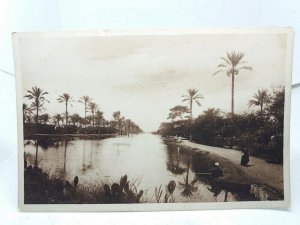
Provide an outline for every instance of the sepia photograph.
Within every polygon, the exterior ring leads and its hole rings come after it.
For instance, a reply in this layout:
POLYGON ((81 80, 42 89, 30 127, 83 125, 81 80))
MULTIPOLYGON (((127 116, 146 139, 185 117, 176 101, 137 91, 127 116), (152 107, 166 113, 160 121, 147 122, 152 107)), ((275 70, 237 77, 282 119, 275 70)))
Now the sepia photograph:
POLYGON ((238 29, 135 31, 111 31, 44 33, 13 33, 13 41, 16 76, 18 120, 19 182, 19 205, 22 210, 43 211, 138 211, 216 209, 229 208, 259 208, 290 207, 289 158, 289 128, 293 31, 288 28, 261 29, 238 29))

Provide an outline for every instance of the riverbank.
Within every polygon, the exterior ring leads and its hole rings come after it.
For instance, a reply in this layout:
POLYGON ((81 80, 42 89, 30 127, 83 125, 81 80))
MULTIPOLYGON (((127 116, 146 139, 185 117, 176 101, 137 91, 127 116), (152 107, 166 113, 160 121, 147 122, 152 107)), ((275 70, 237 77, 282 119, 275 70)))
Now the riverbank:
POLYGON ((127 175, 121 176, 120 181, 113 183, 108 183, 100 180, 98 184, 90 185, 82 185, 80 179, 77 175, 73 181, 68 181, 63 177, 52 177, 48 172, 42 171, 42 169, 36 166, 27 166, 25 162, 24 171, 24 203, 27 204, 101 204, 124 203, 139 203, 143 194, 143 190, 137 190, 134 182, 128 180, 127 175))
POLYGON ((240 151, 207 146, 191 142, 187 140, 184 140, 179 143, 173 142, 174 143, 167 142, 166 144, 171 145, 169 144, 178 146, 185 151, 191 151, 199 155, 196 157, 200 157, 199 168, 196 168, 197 172, 203 172, 207 171, 212 168, 215 162, 219 162, 221 167, 224 172, 224 176, 218 179, 218 182, 222 183, 226 185, 235 184, 246 185, 251 187, 251 185, 259 185, 269 187, 275 191, 275 195, 283 197, 283 166, 279 164, 272 164, 258 158, 250 156, 250 161, 247 167, 240 165, 241 153, 240 151))

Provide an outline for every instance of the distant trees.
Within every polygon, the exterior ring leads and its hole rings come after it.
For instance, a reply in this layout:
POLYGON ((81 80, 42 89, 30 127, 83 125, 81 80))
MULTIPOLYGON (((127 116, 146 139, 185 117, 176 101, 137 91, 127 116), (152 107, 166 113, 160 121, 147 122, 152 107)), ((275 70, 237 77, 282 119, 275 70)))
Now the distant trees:
POLYGON ((181 97, 183 97, 183 102, 188 101, 189 103, 190 120, 194 119, 193 118, 192 114, 193 106, 193 102, 195 102, 198 106, 202 106, 201 105, 199 101, 201 99, 203 99, 203 96, 199 94, 197 89, 188 89, 187 92, 187 94, 185 94, 181 97))
POLYGON ((46 113, 39 116, 39 122, 42 124, 47 124, 48 123, 50 119, 50 115, 46 113))
MULTIPOLYGON (((199 101, 201 99, 203 99, 203 96, 199 94, 197 89, 188 89, 187 92, 187 94, 185 94, 181 97, 183 97, 183 102, 188 101, 189 103, 189 111, 190 115, 189 119, 191 124, 193 123, 193 102, 195 102, 198 106, 202 106, 201 105, 199 101)), ((190 132, 190 141, 192 141, 192 135, 190 132)))
POLYGON ((96 103, 92 102, 89 102, 88 107, 89 111, 90 110, 92 118, 92 125, 94 129, 95 121, 95 113, 99 108, 99 107, 96 103))
POLYGON ((27 120, 30 124, 31 120, 30 118, 32 114, 32 110, 29 106, 28 108, 28 105, 23 103, 22 109, 23 111, 23 123, 24 125, 27 120))
POLYGON ((267 106, 271 101, 271 97, 266 89, 260 89, 262 90, 258 90, 258 92, 254 94, 253 99, 249 100, 248 106, 250 107, 253 106, 260 106, 260 111, 261 117, 263 117, 264 111, 264 106, 267 106))
POLYGON ((40 112, 46 110, 43 103, 49 102, 45 97, 48 93, 37 87, 32 87, 32 90, 27 90, 27 94, 23 97, 32 100, 30 107, 24 103, 22 106, 23 116, 24 134, 30 135, 38 132, 37 128, 39 124, 41 134, 50 134, 55 133, 59 134, 70 133, 99 134, 101 133, 106 134, 116 133, 116 129, 120 135, 138 133, 142 131, 135 123, 121 115, 120 111, 114 112, 112 121, 105 120, 103 113, 99 108, 99 106, 88 96, 84 95, 77 101, 84 104, 84 118, 76 113, 69 115, 69 111, 68 109, 71 102, 74 102, 73 98, 69 93, 64 93, 57 98, 58 103, 64 103, 65 107, 65 114, 56 114, 52 117, 47 113, 40 115, 40 112), (35 124, 35 128, 31 124, 32 118, 34 118, 35 124), (60 127, 64 120, 65 122, 63 128, 60 127))
POLYGON ((99 126, 104 126, 104 122, 105 120, 103 114, 103 112, 99 110, 98 109, 95 116, 96 120, 96 124, 99 126))
POLYGON ((45 102, 49 102, 45 97, 48 93, 49 92, 45 92, 41 89, 35 86, 36 87, 32 87, 32 89, 27 91, 28 94, 23 97, 27 98, 28 100, 32 100, 32 102, 30 108, 36 112, 35 119, 35 128, 36 132, 38 131, 39 113, 41 111, 45 110, 44 104, 45 102))
POLYGON ((62 118, 60 114, 55 114, 57 115, 53 116, 53 119, 56 126, 57 124, 58 128, 60 125, 60 121, 62 121, 62 118))
POLYGON ((71 114, 70 119, 72 124, 79 127, 80 125, 81 127, 81 118, 79 114, 76 113, 72 115, 71 114))
POLYGON ((227 53, 226 57, 219 57, 222 59, 223 63, 221 63, 217 66, 218 70, 212 75, 214 75, 221 72, 225 72, 228 77, 231 77, 231 111, 232 117, 234 114, 234 86, 235 76, 239 74, 240 70, 252 70, 252 67, 245 65, 248 63, 245 61, 243 61, 245 54, 240 52, 232 51, 231 53, 227 53))
POLYGON ((92 98, 88 97, 90 96, 85 95, 81 97, 80 100, 77 101, 84 104, 84 117, 85 125, 86 127, 87 117, 86 119, 87 115, 88 105, 92 100, 92 98))
POLYGON ((72 101, 73 101, 72 97, 67 93, 63 93, 62 96, 61 94, 57 100, 60 103, 65 103, 65 124, 67 127, 68 123, 68 104, 72 101))
POLYGON ((184 119, 184 115, 190 112, 189 111, 189 110, 187 106, 178 105, 170 109, 170 111, 169 115, 167 119, 171 119, 173 121, 177 119, 181 119, 182 120, 184 119))
POLYGON ((113 123, 112 123, 114 128, 115 128, 116 131, 119 135, 121 132, 120 126, 121 120, 121 115, 120 111, 117 111, 113 113, 113 123))

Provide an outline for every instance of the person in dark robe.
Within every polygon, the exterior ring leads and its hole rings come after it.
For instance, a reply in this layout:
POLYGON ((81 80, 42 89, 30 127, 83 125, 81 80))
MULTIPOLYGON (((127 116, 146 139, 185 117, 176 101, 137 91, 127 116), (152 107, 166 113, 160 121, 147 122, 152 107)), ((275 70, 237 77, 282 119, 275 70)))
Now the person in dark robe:
POLYGON ((241 160, 240 164, 243 166, 247 166, 247 165, 249 162, 249 153, 247 147, 245 147, 244 149, 243 147, 241 160))

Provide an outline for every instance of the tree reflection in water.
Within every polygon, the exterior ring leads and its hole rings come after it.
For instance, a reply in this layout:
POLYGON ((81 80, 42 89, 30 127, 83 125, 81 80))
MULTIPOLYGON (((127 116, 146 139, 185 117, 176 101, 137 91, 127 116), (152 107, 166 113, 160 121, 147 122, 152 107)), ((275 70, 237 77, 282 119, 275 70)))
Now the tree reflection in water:
POLYGON ((179 175, 183 174, 186 170, 185 168, 181 167, 180 162, 180 148, 181 147, 177 146, 177 154, 175 159, 174 154, 170 153, 169 152, 168 158, 169 156, 169 162, 168 160, 167 166, 168 170, 172 172, 175 175, 179 175))
POLYGON ((82 159, 82 172, 86 172, 89 169, 93 169, 93 146, 94 148, 93 143, 95 141, 91 140, 91 145, 89 150, 87 149, 86 148, 86 140, 84 140, 84 142, 82 154, 83 154, 82 159), (86 162, 86 153, 87 155, 87 159, 88 157, 87 161, 89 162, 86 162))
POLYGON ((181 193, 182 196, 187 197, 191 197, 193 195, 192 192, 196 192, 198 189, 198 187, 194 185, 197 181, 196 176, 189 184, 189 175, 190 163, 190 159, 188 158, 187 166, 186 175, 184 178, 184 182, 179 182, 179 184, 183 190, 181 193))
POLYGON ((66 172, 66 157, 67 153, 68 139, 65 139, 64 142, 64 160, 63 173, 65 176, 66 172))

